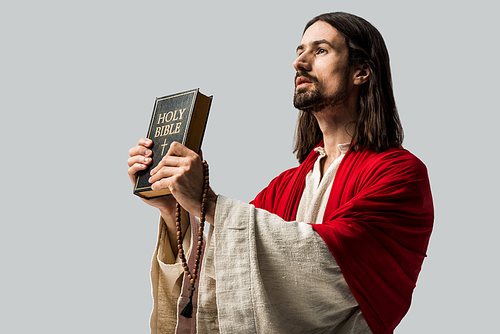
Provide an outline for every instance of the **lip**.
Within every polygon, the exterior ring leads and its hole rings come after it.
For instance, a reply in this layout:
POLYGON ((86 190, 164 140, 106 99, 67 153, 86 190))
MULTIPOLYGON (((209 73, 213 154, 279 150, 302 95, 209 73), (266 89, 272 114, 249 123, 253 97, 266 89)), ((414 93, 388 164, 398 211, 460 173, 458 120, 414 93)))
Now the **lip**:
POLYGON ((308 79, 302 76, 299 76, 296 80, 296 88, 300 88, 306 86, 310 84, 312 84, 312 82, 308 79))

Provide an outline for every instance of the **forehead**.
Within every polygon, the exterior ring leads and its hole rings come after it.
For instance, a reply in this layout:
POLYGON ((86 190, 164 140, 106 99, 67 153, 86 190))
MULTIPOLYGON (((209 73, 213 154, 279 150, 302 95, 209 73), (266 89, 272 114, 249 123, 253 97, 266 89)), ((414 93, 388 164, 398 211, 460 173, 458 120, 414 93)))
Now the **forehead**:
POLYGON ((300 46, 305 47, 309 45, 317 44, 318 42, 323 40, 329 42, 333 46, 340 49, 344 47, 347 48, 344 37, 333 27, 329 24, 323 21, 317 21, 308 28, 304 33, 301 42, 300 46))

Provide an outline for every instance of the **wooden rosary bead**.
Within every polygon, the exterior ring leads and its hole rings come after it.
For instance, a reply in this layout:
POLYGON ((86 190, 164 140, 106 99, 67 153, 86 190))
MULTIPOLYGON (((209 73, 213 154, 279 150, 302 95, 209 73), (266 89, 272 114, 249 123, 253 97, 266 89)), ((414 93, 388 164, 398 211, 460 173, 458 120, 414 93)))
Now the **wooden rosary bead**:
MULTIPOLYGON (((203 233, 205 221, 205 216, 206 202, 208 197, 209 179, 208 163, 204 160, 202 162, 204 170, 204 182, 202 191, 200 221, 198 232, 198 239, 195 257, 195 260, 192 271, 189 270, 189 267, 185 258, 182 243, 183 239, 182 235, 181 220, 181 208, 178 202, 176 205, 176 210, 175 214, 176 220, 177 235, 179 254, 184 271, 192 286, 190 294, 190 299, 192 296, 197 276, 200 266, 201 251, 203 243, 203 233)), ((191 311, 182 310, 181 315, 190 317, 191 311), (184 314, 185 311, 189 315, 184 314)), ((187 305, 185 309, 189 309, 187 305)), ((193 310, 190 306, 189 310, 193 310)))

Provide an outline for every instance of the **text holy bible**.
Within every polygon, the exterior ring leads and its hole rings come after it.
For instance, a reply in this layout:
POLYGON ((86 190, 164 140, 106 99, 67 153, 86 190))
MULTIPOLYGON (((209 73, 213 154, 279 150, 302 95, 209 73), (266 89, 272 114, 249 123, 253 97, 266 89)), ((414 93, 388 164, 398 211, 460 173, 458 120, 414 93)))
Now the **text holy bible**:
POLYGON ((200 149, 205 130, 212 99, 212 96, 207 96, 199 92, 199 89, 192 90, 163 97, 156 99, 148 132, 147 137, 153 141, 152 149, 152 162, 146 170, 140 172, 134 187, 134 194, 146 198, 151 198, 169 195, 170 193, 169 188, 158 190, 152 190, 151 185, 148 181, 150 174, 150 170, 156 166, 167 153, 172 142, 176 141, 196 152, 200 149))

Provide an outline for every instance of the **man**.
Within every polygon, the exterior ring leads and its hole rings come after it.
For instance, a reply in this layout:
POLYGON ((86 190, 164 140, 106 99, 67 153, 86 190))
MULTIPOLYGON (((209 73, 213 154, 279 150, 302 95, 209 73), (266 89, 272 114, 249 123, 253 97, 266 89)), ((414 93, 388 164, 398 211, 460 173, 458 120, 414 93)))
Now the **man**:
MULTIPOLYGON (((426 168, 417 158, 401 147, 403 134, 393 97, 388 53, 380 33, 365 20, 345 12, 319 15, 307 24, 293 64, 296 71, 294 104, 300 111, 295 149, 300 165, 282 173, 249 204, 226 198, 209 190, 206 206, 206 220, 213 226, 207 238, 201 274, 193 301, 196 319, 184 319, 177 314, 186 303, 186 281, 176 263, 174 203, 176 199, 191 216, 199 215, 203 180, 203 172, 200 156, 179 144, 173 144, 168 154, 152 172, 153 189, 168 187, 174 196, 145 201, 161 210, 159 239, 153 262, 152 275, 155 304, 151 323, 152 333, 179 331, 195 332, 195 320, 198 332, 245 333, 391 333, 408 310, 412 293, 427 247, 433 223, 433 206, 426 168)), ((130 151, 129 174, 134 183, 136 173, 150 163, 150 141, 143 139, 130 151)), ((188 239, 191 233, 189 226, 183 225, 183 232, 188 239)), ((183 222, 189 221, 186 213, 183 222)))

